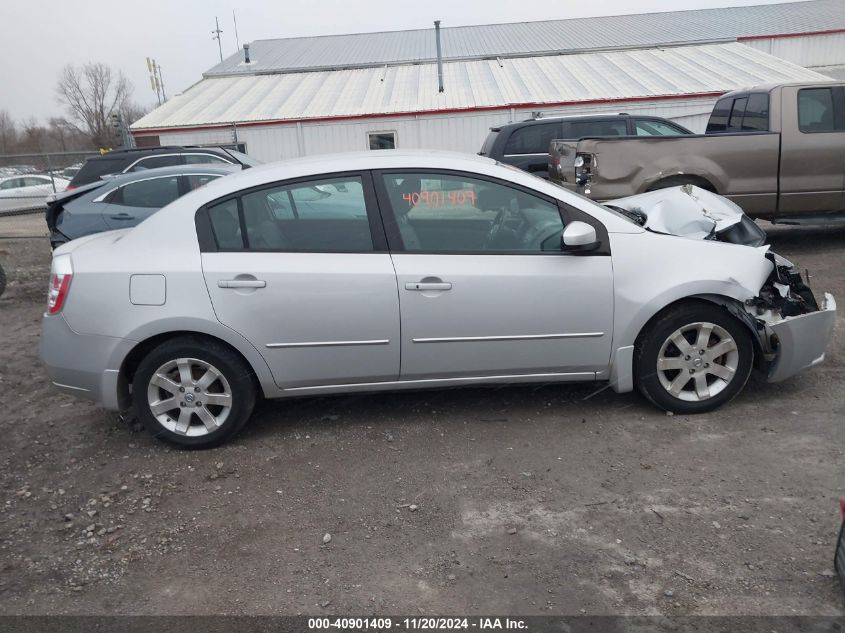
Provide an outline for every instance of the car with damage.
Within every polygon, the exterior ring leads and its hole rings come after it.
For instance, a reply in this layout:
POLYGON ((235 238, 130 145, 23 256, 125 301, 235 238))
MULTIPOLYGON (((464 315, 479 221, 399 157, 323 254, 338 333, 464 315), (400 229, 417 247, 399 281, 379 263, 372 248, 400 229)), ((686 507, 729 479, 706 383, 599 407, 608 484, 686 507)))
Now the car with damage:
POLYGON ((821 223, 840 220, 845 212, 845 83, 829 82, 762 85, 725 94, 715 103, 705 134, 679 137, 638 137, 582 139, 578 141, 556 140, 551 143, 548 171, 551 180, 600 201, 624 197, 668 187, 690 184, 718 193, 734 201, 750 216, 783 223, 821 223))
POLYGON ((50 236, 50 243, 53 248, 74 239, 99 232, 133 227, 178 198, 212 181, 240 170, 240 165, 216 164, 200 164, 157 168, 110 177, 70 190, 57 193, 48 197, 45 217, 50 236))
POLYGON ((304 158, 246 170, 218 180, 184 196, 134 228, 97 234, 69 242, 54 251, 39 355, 54 385, 61 391, 94 400, 107 409, 132 412, 155 436, 184 447, 208 447, 230 438, 247 422, 257 399, 477 385, 529 383, 607 382, 617 393, 638 390, 660 409, 688 414, 714 410, 740 393, 754 366, 777 382, 822 362, 836 317, 835 299, 827 292, 818 300, 797 268, 763 244, 765 235, 734 203, 695 187, 669 189, 604 205, 487 158, 442 152, 385 151, 304 158))
POLYGON ((611 114, 601 114, 557 116, 544 116, 497 126, 491 128, 478 154, 519 168, 545 179, 549 177, 547 171, 550 144, 553 139, 579 139, 585 137, 652 136, 667 136, 690 135, 691 131, 677 123, 663 118, 646 115, 632 115, 627 113, 611 114))

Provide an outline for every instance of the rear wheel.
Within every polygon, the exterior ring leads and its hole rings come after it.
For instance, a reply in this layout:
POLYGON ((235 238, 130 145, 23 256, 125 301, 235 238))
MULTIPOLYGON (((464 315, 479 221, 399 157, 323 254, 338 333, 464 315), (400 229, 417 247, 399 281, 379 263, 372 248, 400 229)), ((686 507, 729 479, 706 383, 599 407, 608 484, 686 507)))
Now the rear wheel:
POLYGON ((0 265, 0 296, 2 296, 6 286, 6 276, 5 272, 2 267, 2 265, 0 265))
POLYGON ((240 356, 222 344, 194 339, 175 339, 164 343, 148 354, 138 366, 133 381, 133 404, 137 417, 154 436, 176 445, 187 448, 206 448, 218 445, 231 437, 240 430, 250 416, 255 403, 256 391, 252 372, 240 356))
POLYGON ((740 392, 749 377, 753 362, 753 344, 746 326, 718 305, 687 304, 669 311, 653 322, 640 338, 635 352, 635 376, 638 388, 652 402, 663 409, 677 413, 699 413, 713 410, 730 400, 740 392))

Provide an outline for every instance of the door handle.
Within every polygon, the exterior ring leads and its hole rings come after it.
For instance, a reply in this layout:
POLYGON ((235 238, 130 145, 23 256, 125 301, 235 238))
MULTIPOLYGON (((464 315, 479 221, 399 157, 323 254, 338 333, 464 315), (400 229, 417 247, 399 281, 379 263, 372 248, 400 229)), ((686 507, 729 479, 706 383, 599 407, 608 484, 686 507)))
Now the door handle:
POLYGON ((231 279, 227 280, 218 280, 217 284, 219 288, 262 288, 266 287, 266 281, 254 279, 231 279))
POLYGON ((405 289, 411 291, 446 291, 451 290, 452 286, 451 282, 410 282, 405 284, 405 289))
POLYGON ((114 220, 131 220, 135 219, 135 217, 131 215, 124 213, 119 214, 111 215, 110 218, 114 220))

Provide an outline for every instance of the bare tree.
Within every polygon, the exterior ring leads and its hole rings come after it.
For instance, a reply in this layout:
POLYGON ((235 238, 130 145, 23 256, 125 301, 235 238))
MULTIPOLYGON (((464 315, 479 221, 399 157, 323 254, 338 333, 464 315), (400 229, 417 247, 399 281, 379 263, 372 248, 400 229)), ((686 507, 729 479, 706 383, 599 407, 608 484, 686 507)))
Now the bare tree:
POLYGON ((14 121, 7 110, 0 110, 0 154, 10 153, 17 142, 17 128, 14 121))
POLYGON ((65 105, 70 117, 70 122, 79 130, 87 134, 95 147, 108 147, 114 144, 110 116, 114 113, 119 113, 124 109, 133 89, 130 83, 120 70, 115 73, 109 66, 102 63, 88 63, 81 66, 67 65, 61 72, 56 90, 59 101, 65 105))
POLYGON ((134 101, 127 99, 121 112, 121 116, 125 126, 130 126, 148 113, 149 113, 149 107, 135 103, 134 101))

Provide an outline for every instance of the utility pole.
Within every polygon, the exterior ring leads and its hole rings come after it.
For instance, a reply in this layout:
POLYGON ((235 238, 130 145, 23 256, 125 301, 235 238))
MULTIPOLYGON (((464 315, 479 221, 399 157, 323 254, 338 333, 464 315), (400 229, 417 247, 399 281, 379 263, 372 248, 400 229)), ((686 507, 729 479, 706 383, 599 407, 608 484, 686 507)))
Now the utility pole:
POLYGON ((240 49, 239 40, 237 26, 237 22, 235 12, 233 9, 233 14, 234 32, 236 40, 236 51, 237 53, 240 49))
POLYGON ((220 62, 223 62, 221 37, 220 36, 223 31, 219 27, 219 22, 217 16, 215 16, 216 29, 212 31, 213 37, 211 38, 217 40, 219 50, 220 62))

